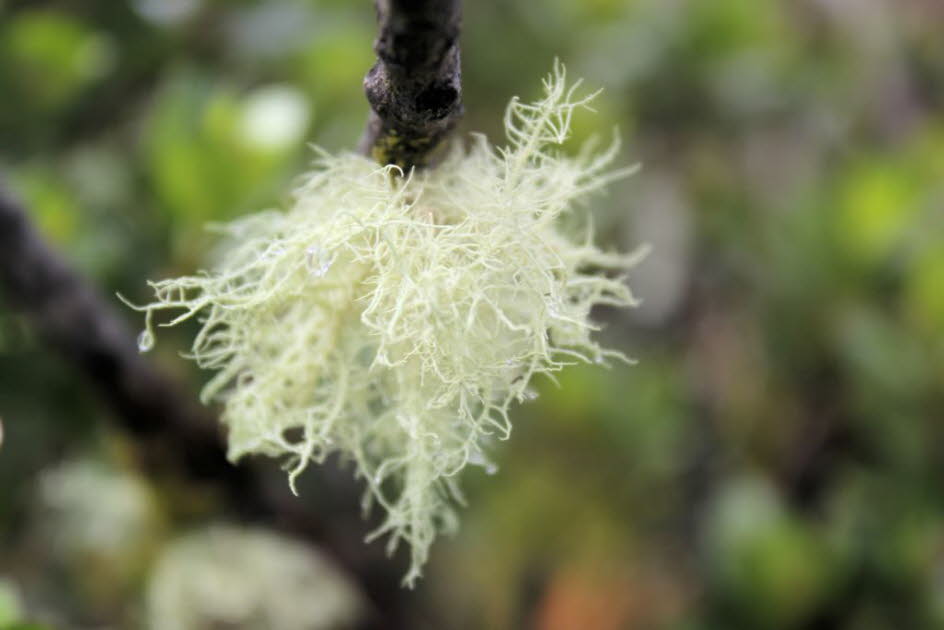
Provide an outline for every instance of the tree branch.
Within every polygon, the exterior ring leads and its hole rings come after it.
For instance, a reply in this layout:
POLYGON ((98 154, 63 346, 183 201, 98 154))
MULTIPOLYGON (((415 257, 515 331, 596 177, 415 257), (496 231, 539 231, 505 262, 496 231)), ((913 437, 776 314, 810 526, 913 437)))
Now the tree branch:
POLYGON ((0 185, 0 282, 10 303, 28 316, 43 337, 89 378, 122 422, 123 426, 140 438, 155 439, 169 434, 188 446, 180 454, 187 473, 198 477, 207 476, 225 455, 217 434, 217 423, 211 415, 181 394, 178 385, 146 363, 138 353, 132 333, 95 291, 70 269, 62 258, 46 245, 32 226, 23 208, 0 185))
POLYGON ((365 78, 364 85, 367 99, 372 109, 360 147, 361 152, 372 157, 382 164, 395 164, 405 169, 428 165, 436 148, 454 128, 462 114, 460 52, 461 0, 376 0, 379 34, 374 46, 378 59, 365 78))
MULTIPOLYGON (((262 521, 294 535, 322 543, 341 565, 357 578, 374 608, 362 628, 404 628, 404 595, 399 591, 394 566, 375 548, 365 547, 348 521, 352 514, 334 514, 346 526, 337 527, 314 514, 313 503, 290 496, 284 484, 275 487, 247 463, 235 467, 228 462, 216 415, 197 405, 185 389, 144 360, 137 349, 132 332, 101 296, 65 263, 39 236, 23 207, 0 185, 0 285, 8 302, 27 316, 44 339, 87 377, 113 412, 118 424, 135 437, 137 455, 148 473, 183 477, 187 483, 212 484, 229 510, 245 519, 262 521)), ((344 484, 325 474, 319 479, 321 494, 352 495, 353 483, 344 484)))

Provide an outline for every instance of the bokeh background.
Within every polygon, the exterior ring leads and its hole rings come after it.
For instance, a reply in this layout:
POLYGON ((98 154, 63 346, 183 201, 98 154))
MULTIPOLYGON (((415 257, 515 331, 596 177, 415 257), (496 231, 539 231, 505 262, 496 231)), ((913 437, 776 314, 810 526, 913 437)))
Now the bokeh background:
MULTIPOLYGON (((436 542, 426 577, 414 592, 401 591, 408 628, 565 630, 654 629, 915 629, 944 627, 944 3, 935 0, 485 0, 466 3, 463 42, 465 132, 477 130, 501 141, 501 113, 510 96, 535 97, 556 56, 591 87, 604 87, 596 112, 576 119, 575 142, 617 126, 625 142, 621 160, 644 168, 592 204, 602 241, 622 250, 650 242, 654 250, 629 278, 643 305, 632 312, 599 311, 603 339, 639 360, 634 366, 572 368, 517 412, 512 439, 493 445, 498 472, 466 472, 468 499, 458 536, 436 542)), ((355 147, 368 112, 360 81, 373 60, 374 17, 371 2, 349 0, 0 0, 0 170, 44 235, 138 328, 140 320, 110 296, 147 297, 146 280, 195 271, 213 240, 204 225, 287 203, 292 184, 312 158, 309 141, 333 151, 355 147)), ((348 627, 365 605, 360 586, 332 563, 332 549, 284 535, 264 522, 245 526, 208 493, 155 480, 138 467, 130 442, 78 372, 38 338, 29 321, 0 301, 0 628, 264 628, 294 630, 348 627)), ((151 358, 196 391, 205 377, 176 355, 188 345, 187 330, 166 332, 151 358)), ((303 497, 329 525, 357 509, 356 493, 324 503, 318 471, 311 471, 303 497)), ((358 540, 370 527, 356 518, 342 521, 358 540)), ((259 462, 282 483, 277 462, 259 462)))

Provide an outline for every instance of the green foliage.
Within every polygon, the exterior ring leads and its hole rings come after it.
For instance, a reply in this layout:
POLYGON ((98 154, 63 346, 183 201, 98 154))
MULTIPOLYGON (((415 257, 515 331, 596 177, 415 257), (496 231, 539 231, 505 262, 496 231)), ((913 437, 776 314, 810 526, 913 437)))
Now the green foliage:
POLYGON ((191 70, 182 70, 170 79, 158 94, 151 111, 144 141, 145 161, 155 190, 171 219, 192 222, 222 220, 244 212, 272 194, 273 177, 302 145, 308 125, 308 106, 303 96, 291 88, 259 88, 241 96, 229 87, 219 85, 191 70))
POLYGON ((0 580, 0 628, 7 628, 15 624, 21 618, 21 606, 18 594, 11 584, 4 580, 0 580))
MULTIPOLYGON (((79 21, 57 12, 37 10, 19 13, 11 19, 5 20, 0 30, 0 55, 4 60, 0 76, 0 85, 6 98, 31 105, 31 116, 42 118, 61 112, 84 88, 107 72, 113 61, 113 51, 107 38, 95 33, 79 21)), ((0 124, 9 124, 13 124, 12 120, 0 117, 0 124)))
POLYGON ((706 523, 704 547, 709 571, 713 573, 719 598, 734 609, 742 624, 747 627, 783 628, 796 626, 830 595, 838 576, 834 554, 824 539, 808 524, 789 512, 776 495, 776 491, 760 480, 746 478, 733 481, 726 486, 713 504, 706 523))

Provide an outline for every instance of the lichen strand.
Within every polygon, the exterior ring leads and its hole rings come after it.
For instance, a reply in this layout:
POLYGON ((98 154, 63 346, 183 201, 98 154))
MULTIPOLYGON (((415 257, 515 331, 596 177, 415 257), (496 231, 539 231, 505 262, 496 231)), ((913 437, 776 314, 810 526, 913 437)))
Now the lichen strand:
POLYGON ((558 219, 586 194, 629 172, 608 167, 618 147, 599 152, 588 146, 574 158, 554 151, 567 136, 573 111, 590 103, 565 85, 563 70, 559 65, 545 81, 545 98, 531 105, 512 100, 504 120, 510 144, 496 150, 480 135, 465 149, 455 149, 437 169, 403 176, 394 165, 381 168, 362 156, 321 154, 289 211, 258 214, 225 226, 229 244, 213 272, 152 283, 157 299, 144 307, 149 331, 155 311, 183 310, 168 326, 199 315, 203 327, 193 342, 192 357, 201 367, 218 371, 202 392, 203 398, 222 400, 232 460, 255 452, 285 459, 292 485, 307 465, 335 453, 354 462, 357 475, 366 481, 365 508, 379 503, 387 517, 370 538, 388 534, 391 552, 401 540, 411 544, 412 562, 404 581, 411 585, 420 574, 436 532, 455 528, 454 504, 462 502, 457 474, 468 464, 492 468, 485 453, 489 440, 510 435, 509 406, 532 396, 529 384, 537 374, 551 375, 573 361, 603 362, 623 355, 601 348, 591 337, 590 309, 597 304, 628 306, 634 302, 622 275, 638 256, 606 253, 594 246, 590 233, 574 239, 560 228, 558 219))

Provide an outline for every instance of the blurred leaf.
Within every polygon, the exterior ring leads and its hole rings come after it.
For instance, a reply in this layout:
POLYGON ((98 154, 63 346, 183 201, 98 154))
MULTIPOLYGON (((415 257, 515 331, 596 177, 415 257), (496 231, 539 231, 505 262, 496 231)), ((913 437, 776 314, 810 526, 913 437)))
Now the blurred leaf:
POLYGON ((14 584, 4 579, 0 579, 0 629, 6 628, 15 625, 21 618, 21 605, 20 598, 14 584))
POLYGON ((793 627, 814 611, 817 605, 828 597, 836 576, 831 551, 810 527, 790 513, 780 502, 774 489, 761 479, 746 477, 733 480, 724 486, 712 506, 706 527, 705 550, 710 572, 724 599, 734 604, 746 627, 765 628, 782 628, 793 627))
POLYGON ((695 49, 703 54, 715 55, 749 47, 764 48, 771 48, 786 40, 789 33, 784 14, 783 5, 775 0, 694 0, 691 4, 688 22, 693 32, 692 36, 695 49))
POLYGON ((80 215, 74 196, 53 170, 40 164, 31 168, 22 169, 16 173, 15 183, 41 232, 61 247, 68 247, 70 243, 75 242, 79 227, 78 219, 80 215))
POLYGON ((61 109, 88 83, 103 76, 113 65, 113 54, 107 38, 91 30, 76 20, 61 13, 37 10, 22 12, 5 21, 0 30, 0 56, 5 60, 0 66, 0 86, 4 87, 5 98, 22 103, 29 103, 32 115, 46 115, 61 109))
MULTIPOLYGON (((175 73, 162 88, 150 112, 145 137, 145 158, 154 191, 173 220, 175 227, 183 233, 202 227, 205 223, 234 216, 271 200, 276 186, 286 176, 282 171, 303 145, 308 111, 298 112, 299 103, 307 110, 307 104, 288 87, 281 88, 283 105, 287 94, 297 122, 288 130, 292 137, 281 137, 277 143, 259 141, 258 135, 265 121, 259 121, 260 91, 238 94, 232 87, 217 83, 192 70, 182 70, 175 73), (253 126, 247 134, 247 118, 253 126)), ((263 107, 263 116, 285 116, 284 107, 278 111, 263 107)), ((276 119, 270 124, 277 125, 285 121, 276 119)))
POLYGON ((855 261, 867 264, 877 264, 891 254, 895 246, 899 245, 917 216, 921 189, 917 184, 914 175, 907 165, 887 159, 874 158, 860 163, 850 170, 842 180, 839 201, 837 229, 838 244, 851 255, 855 261))
POLYGON ((944 339, 944 280, 944 238, 938 246, 928 248, 918 256, 908 278, 906 290, 906 304, 916 322, 933 335, 939 345, 944 339))
MULTIPOLYGON (((15 189, 22 197, 41 234, 65 253, 70 262, 87 274, 98 278, 106 276, 129 251, 127 240, 107 208, 85 202, 84 198, 91 191, 96 185, 94 181, 71 182, 67 173, 61 173, 53 164, 33 163, 13 172, 12 181, 15 189)), ((91 176, 90 180, 96 179, 90 170, 77 169, 75 174, 91 176)), ((92 158, 91 154, 79 152, 78 158, 92 158)), ((92 167, 94 159, 87 159, 84 166, 92 167)), ((109 175, 119 175, 110 171, 109 175)))
POLYGON ((350 96, 354 95, 360 100, 362 90, 361 85, 363 76, 375 60, 369 46, 364 46, 374 38, 373 25, 345 20, 336 20, 331 29, 324 29, 318 36, 310 40, 310 45, 300 54, 296 64, 299 79, 312 97, 330 109, 337 111, 342 103, 347 103, 350 96))

